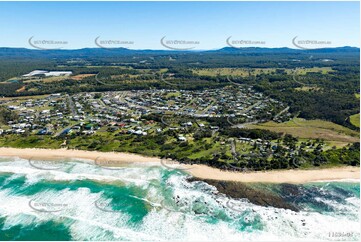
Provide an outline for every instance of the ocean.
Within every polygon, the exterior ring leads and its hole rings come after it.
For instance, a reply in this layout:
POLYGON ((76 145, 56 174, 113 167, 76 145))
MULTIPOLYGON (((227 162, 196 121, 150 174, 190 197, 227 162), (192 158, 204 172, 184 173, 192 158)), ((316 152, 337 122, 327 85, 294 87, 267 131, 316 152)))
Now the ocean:
POLYGON ((261 206, 250 203, 247 199, 232 199, 218 192, 216 188, 201 181, 188 181, 189 175, 180 170, 167 168, 158 164, 135 164, 111 169, 95 165, 83 160, 72 159, 55 165, 53 161, 31 162, 25 159, 2 157, 0 161, 0 240, 145 240, 149 241, 172 240, 214 241, 267 240, 360 240, 360 184, 356 181, 328 182, 318 182, 296 185, 298 193, 292 194, 280 184, 254 184, 281 197, 299 208, 297 212, 286 209, 261 206))

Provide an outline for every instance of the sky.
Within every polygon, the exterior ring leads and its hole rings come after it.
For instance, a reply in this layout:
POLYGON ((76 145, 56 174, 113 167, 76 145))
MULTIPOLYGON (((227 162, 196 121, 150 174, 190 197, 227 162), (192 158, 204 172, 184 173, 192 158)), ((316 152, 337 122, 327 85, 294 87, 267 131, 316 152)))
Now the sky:
POLYGON ((36 47, 72 49, 104 47, 124 47, 132 49, 165 49, 169 47, 179 48, 208 49, 216 49, 226 47, 229 43, 243 47, 255 46, 260 47, 286 47, 295 48, 291 40, 297 36, 297 40, 305 40, 320 41, 328 47, 345 46, 360 46, 360 9, 359 2, 0 2, 0 47, 23 47, 31 49, 36 47), (187 45, 181 42, 175 43, 171 40, 188 41, 187 45), (62 43, 52 43, 48 41, 61 41, 62 43), (226 39, 231 37, 227 43, 226 39), (109 40, 114 42, 103 42, 109 40))

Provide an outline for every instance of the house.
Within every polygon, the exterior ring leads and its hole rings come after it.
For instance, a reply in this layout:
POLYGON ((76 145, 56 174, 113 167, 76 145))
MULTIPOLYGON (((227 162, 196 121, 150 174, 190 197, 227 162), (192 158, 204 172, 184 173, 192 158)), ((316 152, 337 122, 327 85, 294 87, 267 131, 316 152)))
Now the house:
POLYGON ((250 142, 253 140, 249 138, 240 137, 239 140, 246 142, 250 142))
POLYGON ((50 110, 43 110, 39 113, 42 114, 49 114, 50 112, 50 110))
POLYGON ((143 135, 143 136, 147 135, 147 133, 140 130, 136 130, 138 131, 134 131, 133 134, 139 135, 143 135))
POLYGON ((117 131, 117 130, 120 128, 116 126, 112 126, 108 128, 108 131, 113 132, 117 131))
POLYGON ((183 142, 188 140, 183 136, 178 136, 178 141, 182 141, 183 142))
POLYGON ((60 135, 61 136, 66 135, 71 133, 73 131, 69 128, 65 129, 60 135))
POLYGON ((78 130, 79 131, 81 129, 80 126, 73 126, 72 129, 74 130, 78 130))
POLYGON ((17 134, 21 134, 25 133, 25 130, 21 129, 16 129, 15 132, 17 134))
POLYGON ((85 130, 81 132, 84 133, 82 134, 89 135, 93 134, 97 131, 89 130, 85 130))

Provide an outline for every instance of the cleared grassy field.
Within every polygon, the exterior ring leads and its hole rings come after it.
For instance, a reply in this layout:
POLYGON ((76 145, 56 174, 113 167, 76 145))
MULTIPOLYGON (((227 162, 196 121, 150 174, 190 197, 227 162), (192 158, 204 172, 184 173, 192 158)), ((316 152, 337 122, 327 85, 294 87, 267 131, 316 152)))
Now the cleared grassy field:
POLYGON ((359 141, 360 134, 357 132, 347 128, 340 125, 335 124, 331 122, 320 120, 308 120, 297 118, 283 123, 277 123, 272 121, 260 124, 254 125, 248 125, 247 128, 255 128, 271 130, 270 131, 287 133, 299 138, 307 138, 314 139, 318 138, 323 139, 326 141, 335 141, 348 143, 353 142, 359 141))
POLYGON ((263 73, 268 74, 273 73, 277 70, 274 68, 263 68, 265 69, 259 68, 252 69, 242 68, 206 68, 202 69, 193 69, 192 72, 197 75, 204 76, 215 76, 219 75, 224 76, 233 76, 246 77, 250 75, 255 75, 263 73))
POLYGON ((327 74, 334 71, 333 70, 331 67, 314 67, 312 68, 303 68, 297 69, 297 74, 300 75, 305 75, 310 72, 316 72, 324 74, 327 74))
POLYGON ((71 79, 76 80, 78 81, 83 79, 87 77, 95 76, 95 74, 80 74, 78 75, 72 76, 71 79))
POLYGON ((87 68, 110 68, 108 67, 112 68, 127 69, 133 69, 132 67, 128 66, 84 66, 87 68))
POLYGON ((19 92, 24 92, 26 90, 25 86, 22 86, 20 89, 16 90, 17 94, 19 92))
MULTIPOLYGON (((192 70, 193 74, 199 75, 202 76, 216 76, 218 75, 223 76, 227 76, 244 77, 253 76, 261 74, 271 74, 276 73, 276 70, 281 70, 285 71, 289 75, 293 74, 295 70, 294 69, 274 68, 255 68, 251 69, 247 68, 205 68, 201 69, 194 69, 192 70)), ((333 71, 332 68, 328 67, 315 67, 311 68, 303 68, 297 69, 297 75, 305 75, 310 72, 318 72, 324 74, 326 74, 333 71)))
POLYGON ((319 87, 315 87, 303 86, 304 87, 299 87, 295 88, 295 90, 300 91, 317 91, 321 89, 319 87))
POLYGON ((357 127, 360 127, 360 114, 354 114, 356 115, 352 115, 351 114, 350 119, 351 124, 357 127))
POLYGON ((36 99, 42 99, 50 95, 46 94, 45 94, 43 95, 27 96, 11 97, 0 97, 0 101, 15 101, 19 100, 36 99))
POLYGON ((126 78, 137 78, 141 77, 141 74, 120 74, 118 75, 111 75, 111 79, 126 78))
POLYGON ((47 77, 34 79, 26 80, 25 79, 24 83, 39 82, 40 81, 47 83, 56 82, 62 81, 67 79, 71 79, 71 77, 69 76, 53 76, 51 77, 47 77))

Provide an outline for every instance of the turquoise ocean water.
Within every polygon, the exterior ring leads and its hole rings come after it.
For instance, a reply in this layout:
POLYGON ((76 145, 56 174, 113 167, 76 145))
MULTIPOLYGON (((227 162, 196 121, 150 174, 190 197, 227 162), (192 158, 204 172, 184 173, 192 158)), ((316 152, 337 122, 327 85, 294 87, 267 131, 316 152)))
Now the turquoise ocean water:
POLYGON ((244 199, 240 200, 230 199, 220 193, 213 187, 203 182, 187 182, 187 173, 177 170, 171 170, 157 164, 134 164, 130 166, 113 169, 108 169, 80 160, 71 160, 58 165, 42 163, 30 163, 26 159, 2 157, 0 161, 0 240, 145 240, 149 241, 170 240, 224 241, 255 240, 287 240, 292 239, 311 240, 360 240, 359 214, 360 210, 360 187, 357 181, 329 182, 321 182, 298 185, 299 194, 288 194, 278 185, 261 185, 266 189, 270 190, 301 209, 298 213, 290 210, 255 205, 244 199))

